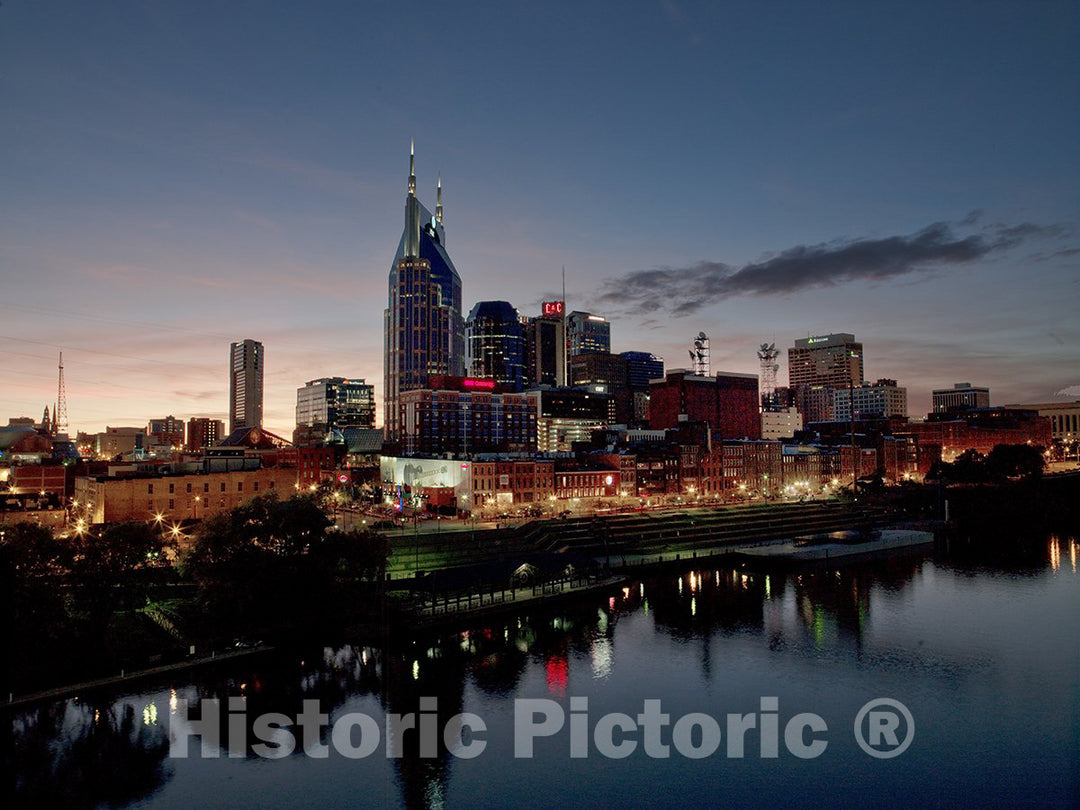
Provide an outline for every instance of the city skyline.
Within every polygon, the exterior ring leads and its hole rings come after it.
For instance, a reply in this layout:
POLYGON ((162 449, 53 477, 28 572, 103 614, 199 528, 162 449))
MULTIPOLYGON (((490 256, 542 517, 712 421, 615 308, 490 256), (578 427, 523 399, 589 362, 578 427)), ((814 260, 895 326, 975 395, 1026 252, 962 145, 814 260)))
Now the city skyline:
MULTIPOLYGON (((165 10, 124 3, 104 9, 60 2, 61 15, 17 1, 0 7, 0 87, 8 114, 0 130, 9 176, 1 192, 0 259, 6 293, 0 305, 0 350, 5 358, 0 415, 36 417, 56 399, 56 355, 63 350, 70 429, 92 431, 166 416, 229 418, 224 346, 250 336, 267 347, 264 424, 274 434, 291 435, 298 387, 317 377, 343 376, 373 383, 381 416, 385 277, 400 229, 408 141, 416 136, 418 196, 431 200, 441 174, 450 252, 462 277, 464 312, 481 300, 507 300, 524 315, 539 315, 541 301, 558 299, 565 264, 568 307, 608 317, 613 351, 651 351, 677 369, 699 330, 712 338, 712 369, 757 374, 757 346, 773 340, 784 351, 804 335, 850 332, 866 347, 866 379, 893 378, 906 387, 912 415, 930 411, 930 391, 964 381, 991 388, 992 403, 1051 401, 1059 390, 1080 396, 1075 314, 1079 183, 1075 6, 1048 3, 1028 8, 918 5, 888 11, 839 6, 832 21, 797 6, 768 10, 669 3, 608 19, 598 12, 500 8, 463 10, 433 32, 416 25, 416 52, 440 54, 432 63, 401 65, 380 37, 402 26, 405 12, 277 9, 258 17, 238 9, 216 10, 211 33, 203 3, 165 10), (514 31, 516 51, 491 39, 495 31, 514 31)), ((784 352, 778 382, 788 378, 784 352)))

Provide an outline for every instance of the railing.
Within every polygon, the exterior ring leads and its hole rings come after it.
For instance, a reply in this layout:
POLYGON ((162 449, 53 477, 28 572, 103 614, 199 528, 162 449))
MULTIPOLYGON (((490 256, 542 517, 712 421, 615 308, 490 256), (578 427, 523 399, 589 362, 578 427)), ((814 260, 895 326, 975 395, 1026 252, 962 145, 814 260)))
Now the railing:
POLYGON ((597 577, 589 575, 576 575, 520 587, 514 586, 507 588, 491 588, 484 591, 429 597, 414 607, 416 613, 421 616, 438 616, 473 610, 516 602, 520 599, 528 600, 584 588, 596 583, 597 577))

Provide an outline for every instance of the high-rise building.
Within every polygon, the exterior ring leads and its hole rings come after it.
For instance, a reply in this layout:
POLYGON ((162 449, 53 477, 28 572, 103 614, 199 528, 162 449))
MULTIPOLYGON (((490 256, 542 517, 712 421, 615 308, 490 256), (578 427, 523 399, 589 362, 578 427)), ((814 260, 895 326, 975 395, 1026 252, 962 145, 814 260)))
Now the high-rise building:
POLYGON ((584 387, 595 393, 602 393, 611 396, 607 423, 628 425, 633 417, 633 399, 627 383, 627 362, 622 355, 595 352, 582 354, 571 357, 569 362, 570 384, 576 387, 584 387))
POLYGON ((519 313, 511 304, 505 301, 481 301, 474 305, 465 323, 468 373, 471 377, 492 379, 505 388, 517 392, 523 390, 525 382, 525 332, 519 313))
POLYGON ((898 416, 907 417, 907 393, 906 388, 898 386, 896 380, 880 379, 874 384, 865 383, 861 386, 850 388, 838 388, 833 390, 833 419, 837 421, 847 421, 852 419, 851 400, 854 396, 855 420, 863 419, 898 416))
POLYGON ((197 451, 217 445, 225 437, 223 420, 219 420, 201 417, 196 417, 188 420, 187 427, 187 441, 186 448, 190 451, 197 451))
POLYGON ((401 394, 401 446, 407 453, 450 454, 460 457, 468 457, 476 453, 509 452, 535 452, 537 445, 537 426, 535 408, 525 394, 497 392, 494 381, 472 378, 433 376, 429 389, 415 389, 401 394))
POLYGON ((399 398, 402 391, 425 388, 431 375, 463 376, 465 371, 465 343, 461 280, 446 250, 440 180, 436 189, 436 210, 434 216, 417 199, 414 154, 411 147, 404 230, 389 274, 388 306, 384 313, 385 340, 384 345, 384 429, 389 440, 397 440, 401 434, 399 398))
POLYGON ((562 302, 545 302, 543 314, 538 317, 526 319, 524 324, 526 343, 526 378, 528 387, 541 386, 560 387, 566 385, 566 334, 562 302))
POLYGON ((756 375, 720 371, 709 377, 694 374, 686 369, 668 370, 664 379, 651 381, 649 422, 652 429, 670 429, 685 421, 705 423, 723 438, 759 438, 761 431, 758 379, 756 375))
POLYGON ((853 334, 838 333, 795 340, 794 348, 788 348, 788 364, 789 386, 796 391, 796 403, 806 422, 827 421, 833 418, 833 402, 832 391, 839 388, 860 387, 863 382, 863 348, 861 343, 856 342, 853 334))
POLYGON ((587 353, 610 353, 611 347, 610 324, 604 317, 586 312, 574 311, 567 316, 566 323, 567 340, 570 357, 587 353))
POLYGON ((990 404, 989 388, 972 386, 969 382, 955 383, 952 389, 933 389, 932 394, 932 413, 943 413, 982 408, 988 408, 990 404))
POLYGON ((374 428, 374 387, 361 379, 353 380, 339 377, 317 379, 307 382, 304 387, 297 389, 296 428, 293 438, 294 446, 305 447, 320 444, 334 431, 341 433, 346 428, 374 428))
POLYGON ((264 349, 262 343, 251 339, 247 339, 230 345, 230 433, 242 428, 262 427, 263 411, 264 349))
POLYGON ((626 362, 627 386, 630 392, 631 414, 627 424, 632 427, 639 428, 647 427, 649 419, 649 381, 664 378, 664 359, 648 352, 629 351, 620 353, 626 362))

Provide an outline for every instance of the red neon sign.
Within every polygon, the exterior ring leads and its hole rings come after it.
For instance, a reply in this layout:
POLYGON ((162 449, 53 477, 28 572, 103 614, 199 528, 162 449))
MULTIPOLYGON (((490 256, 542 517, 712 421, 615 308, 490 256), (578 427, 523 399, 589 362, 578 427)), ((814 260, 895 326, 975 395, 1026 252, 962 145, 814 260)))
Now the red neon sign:
POLYGON ((489 390, 493 390, 496 384, 495 381, 478 379, 466 378, 463 382, 463 386, 471 388, 479 388, 489 390))
POLYGON ((551 302, 543 302, 542 307, 542 312, 544 316, 557 315, 562 315, 564 310, 564 301, 553 301, 551 302))

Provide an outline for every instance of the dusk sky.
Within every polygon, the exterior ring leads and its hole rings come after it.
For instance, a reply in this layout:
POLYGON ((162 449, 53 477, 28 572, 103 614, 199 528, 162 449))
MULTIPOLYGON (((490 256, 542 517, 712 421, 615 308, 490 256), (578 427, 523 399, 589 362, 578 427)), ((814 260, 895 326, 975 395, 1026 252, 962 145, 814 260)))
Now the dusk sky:
POLYGON ((441 172, 448 250, 462 278, 466 313, 477 300, 506 299, 527 315, 558 295, 565 265, 568 305, 611 318, 613 351, 650 350, 680 368, 698 331, 711 337, 713 369, 756 373, 758 344, 774 340, 783 353, 779 382, 787 381, 786 348, 809 334, 852 331, 865 347, 867 377, 891 377, 908 387, 910 413, 926 414, 930 389, 964 381, 990 387, 992 403, 1045 402, 1080 392, 1080 3, 1066 2, 428 3, 2 0, 0 27, 0 418, 40 415, 56 398, 56 353, 63 351, 71 432, 140 425, 164 415, 227 417, 229 342, 253 337, 266 345, 266 428, 290 438, 298 386, 320 376, 362 377, 375 384, 381 422, 383 322, 388 273, 403 223, 410 137, 415 139, 419 198, 430 208, 441 172))

